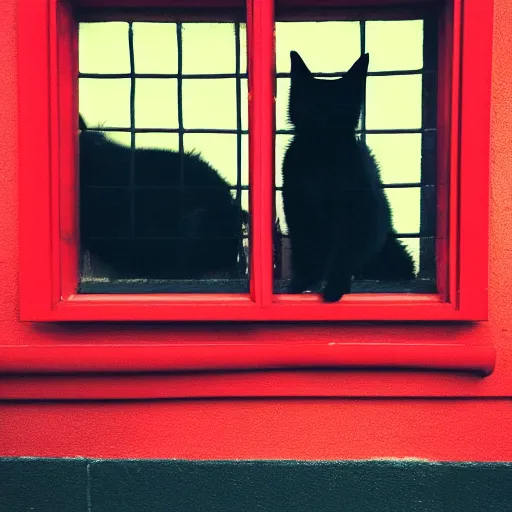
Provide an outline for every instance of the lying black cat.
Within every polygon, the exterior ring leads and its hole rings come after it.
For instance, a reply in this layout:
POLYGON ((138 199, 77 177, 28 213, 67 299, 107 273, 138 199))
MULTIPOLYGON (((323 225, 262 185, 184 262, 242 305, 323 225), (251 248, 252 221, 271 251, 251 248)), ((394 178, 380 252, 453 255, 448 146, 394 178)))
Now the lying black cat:
POLYGON ((197 154, 189 153, 181 155, 174 151, 154 149, 137 149, 132 153, 131 149, 113 142, 100 132, 88 128, 80 115, 80 214, 81 254, 86 254, 112 278, 156 278, 165 279, 215 277, 236 277, 238 253, 243 223, 247 222, 247 213, 236 205, 227 182, 197 154), (132 185, 130 173, 132 157, 135 171, 132 185))
POLYGON ((289 118, 294 127, 294 136, 283 161, 283 203, 291 243, 293 279, 290 288, 290 293, 300 293, 325 280, 323 299, 327 302, 335 302, 351 290, 352 277, 396 280, 414 278, 414 265, 411 257, 394 235, 390 208, 382 187, 378 166, 369 149, 355 135, 364 95, 369 58, 368 54, 361 56, 343 78, 332 80, 315 79, 297 52, 291 52, 291 82, 289 104, 289 118))

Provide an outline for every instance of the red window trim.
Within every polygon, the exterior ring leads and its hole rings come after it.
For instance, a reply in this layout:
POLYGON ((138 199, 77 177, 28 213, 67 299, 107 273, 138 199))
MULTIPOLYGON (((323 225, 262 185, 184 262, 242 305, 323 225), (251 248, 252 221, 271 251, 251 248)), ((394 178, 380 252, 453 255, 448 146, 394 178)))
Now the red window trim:
MULTIPOLYGON (((272 0, 249 0, 247 12, 249 50, 251 54, 250 149, 251 208, 253 215, 250 295, 78 295, 74 293, 77 279, 76 129, 77 102, 75 81, 76 73, 77 38, 72 5, 65 0, 48 0, 34 3, 25 2, 19 5, 19 48, 20 146, 20 320, 31 321, 153 320, 195 321, 202 320, 272 321, 361 320, 484 320, 487 316, 487 300, 490 84, 492 48, 492 2, 475 2, 456 0, 447 3, 439 92, 443 95, 438 126, 444 135, 440 153, 439 220, 444 214, 448 221, 448 238, 440 237, 437 244, 441 249, 449 240, 446 263, 447 280, 439 279, 439 294, 354 294, 333 305, 322 304, 318 298, 285 295, 272 296, 272 238, 270 230, 272 214, 273 106, 274 13, 272 0)), ((87 1, 87 5, 123 7, 137 3, 129 0, 87 1)), ((224 0, 217 5, 232 6, 241 2, 224 0)), ((326 0, 321 4, 334 5, 326 0)))
POLYGON ((249 356, 248 363, 231 364, 232 344, 220 352, 212 346, 206 353, 196 346, 184 353, 179 345, 151 347, 137 351, 130 347, 111 347, 108 363, 101 363, 106 351, 97 351, 91 347, 46 347, 14 348, 2 354, 0 400, 98 400, 179 398, 318 397, 510 397, 510 387, 493 379, 481 379, 494 371, 496 351, 488 346, 417 344, 383 344, 376 346, 361 343, 343 346, 329 355, 327 347, 317 349, 311 344, 301 344, 285 347, 265 347, 260 344, 235 346, 235 360, 249 356), (218 351, 207 371, 170 371, 170 367, 182 358, 191 357, 190 361, 182 360, 182 367, 193 368, 193 361, 213 356, 218 351), (86 362, 81 365, 76 364, 83 356, 86 362), (417 370, 405 374, 396 370, 417 370), (264 353, 262 357, 253 357, 257 353, 264 353), (130 357, 124 360, 125 349, 130 357), (123 357, 119 357, 119 350, 123 350, 123 357))

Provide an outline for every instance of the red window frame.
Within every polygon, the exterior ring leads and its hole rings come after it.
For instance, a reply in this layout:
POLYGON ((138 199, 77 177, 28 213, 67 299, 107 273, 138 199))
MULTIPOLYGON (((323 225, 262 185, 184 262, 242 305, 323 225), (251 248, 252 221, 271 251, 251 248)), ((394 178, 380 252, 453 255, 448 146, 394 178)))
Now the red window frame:
MULTIPOLYGON (((437 245, 439 272, 437 294, 350 294, 336 304, 324 304, 315 296, 272 295, 272 242, 274 91, 274 0, 247 0, 247 26, 250 74, 250 196, 252 216, 250 293, 246 295, 224 294, 80 295, 75 292, 78 280, 77 147, 77 33, 76 10, 82 8, 116 9, 141 5, 137 0, 40 0, 19 3, 19 66, 20 318, 25 321, 160 320, 187 321, 212 320, 220 321, 449 320, 485 320, 487 316, 490 94, 492 50, 492 1, 444 0, 440 31, 439 106, 438 236, 437 245)), ((389 7, 396 4, 406 8, 422 3, 416 0, 321 0, 313 2, 315 7, 389 7)), ((144 2, 144 8, 170 6, 197 10, 207 2, 197 0, 153 0, 144 2)), ((208 3, 213 11, 244 7, 241 0, 218 0, 208 3)), ((277 9, 299 8, 310 9, 312 3, 305 0, 277 0, 277 9)))

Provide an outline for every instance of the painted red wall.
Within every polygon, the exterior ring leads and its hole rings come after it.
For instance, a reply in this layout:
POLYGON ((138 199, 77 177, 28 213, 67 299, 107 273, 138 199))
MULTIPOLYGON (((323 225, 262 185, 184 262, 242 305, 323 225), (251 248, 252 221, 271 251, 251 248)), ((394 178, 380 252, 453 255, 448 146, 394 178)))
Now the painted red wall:
MULTIPOLYGON (((510 78, 512 66, 512 36, 510 32, 512 5, 509 0, 495 0, 495 42, 493 82, 491 176, 490 309, 488 322, 464 326, 430 325, 350 326, 337 328, 337 335, 351 338, 378 340, 384 329, 387 337, 441 340, 456 336, 470 343, 489 343, 497 348, 497 364, 493 374, 485 379, 445 375, 339 373, 330 375, 342 393, 345 385, 349 395, 360 394, 369 397, 357 399, 226 399, 137 401, 121 402, 48 402, 40 403, 4 402, 0 404, 0 455, 187 458, 261 458, 340 459, 380 457, 420 457, 441 460, 512 460, 512 401, 512 198, 512 140, 510 78), (371 398, 387 388, 391 390, 387 395, 413 395, 417 398, 371 398), (432 389, 449 398, 418 398, 422 389, 428 394, 432 389)), ((122 338, 127 328, 146 339, 166 337, 165 329, 91 327, 81 330, 49 325, 37 326, 18 322, 17 165, 16 0, 3 0, 0 4, 0 188, 0 344, 34 344, 88 341, 106 343, 122 338)), ((293 383, 294 375, 284 377, 293 383)), ((34 125, 34 138, 39 128, 34 125)))

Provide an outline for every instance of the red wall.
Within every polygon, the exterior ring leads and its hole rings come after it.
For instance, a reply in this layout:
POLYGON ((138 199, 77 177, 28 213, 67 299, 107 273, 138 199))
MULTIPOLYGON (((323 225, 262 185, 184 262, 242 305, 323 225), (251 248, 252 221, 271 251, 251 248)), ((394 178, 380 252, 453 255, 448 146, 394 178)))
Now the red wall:
MULTIPOLYGON (((340 390, 346 384, 352 391, 360 389, 367 398, 176 400, 113 402, 0 402, 0 455, 69 456, 106 457, 342 459, 380 457, 418 457, 442 460, 512 460, 512 401, 512 264, 512 141, 510 72, 512 68, 511 1, 495 0, 495 44, 493 81, 491 179, 490 309, 488 322, 461 327, 444 325, 364 326, 339 327, 339 336, 377 339, 383 328, 388 336, 435 340, 456 336, 470 343, 490 343, 497 348, 497 362, 494 374, 484 380, 442 375, 338 373, 340 390), (448 398, 376 398, 389 383, 387 379, 392 381, 394 389, 411 389, 411 395, 432 394, 428 390, 435 389, 448 398)), ((58 342, 83 339, 91 342, 101 334, 101 343, 121 339, 123 331, 112 327, 90 328, 82 332, 49 325, 35 326, 18 322, 17 257, 17 113, 16 45, 16 0, 1 0, 0 5, 0 188, 0 345, 58 342)), ((162 329, 145 332, 146 338, 161 336, 162 329)), ((141 336, 142 328, 133 327, 141 336)), ((39 128, 34 125, 34 138, 39 128)))

